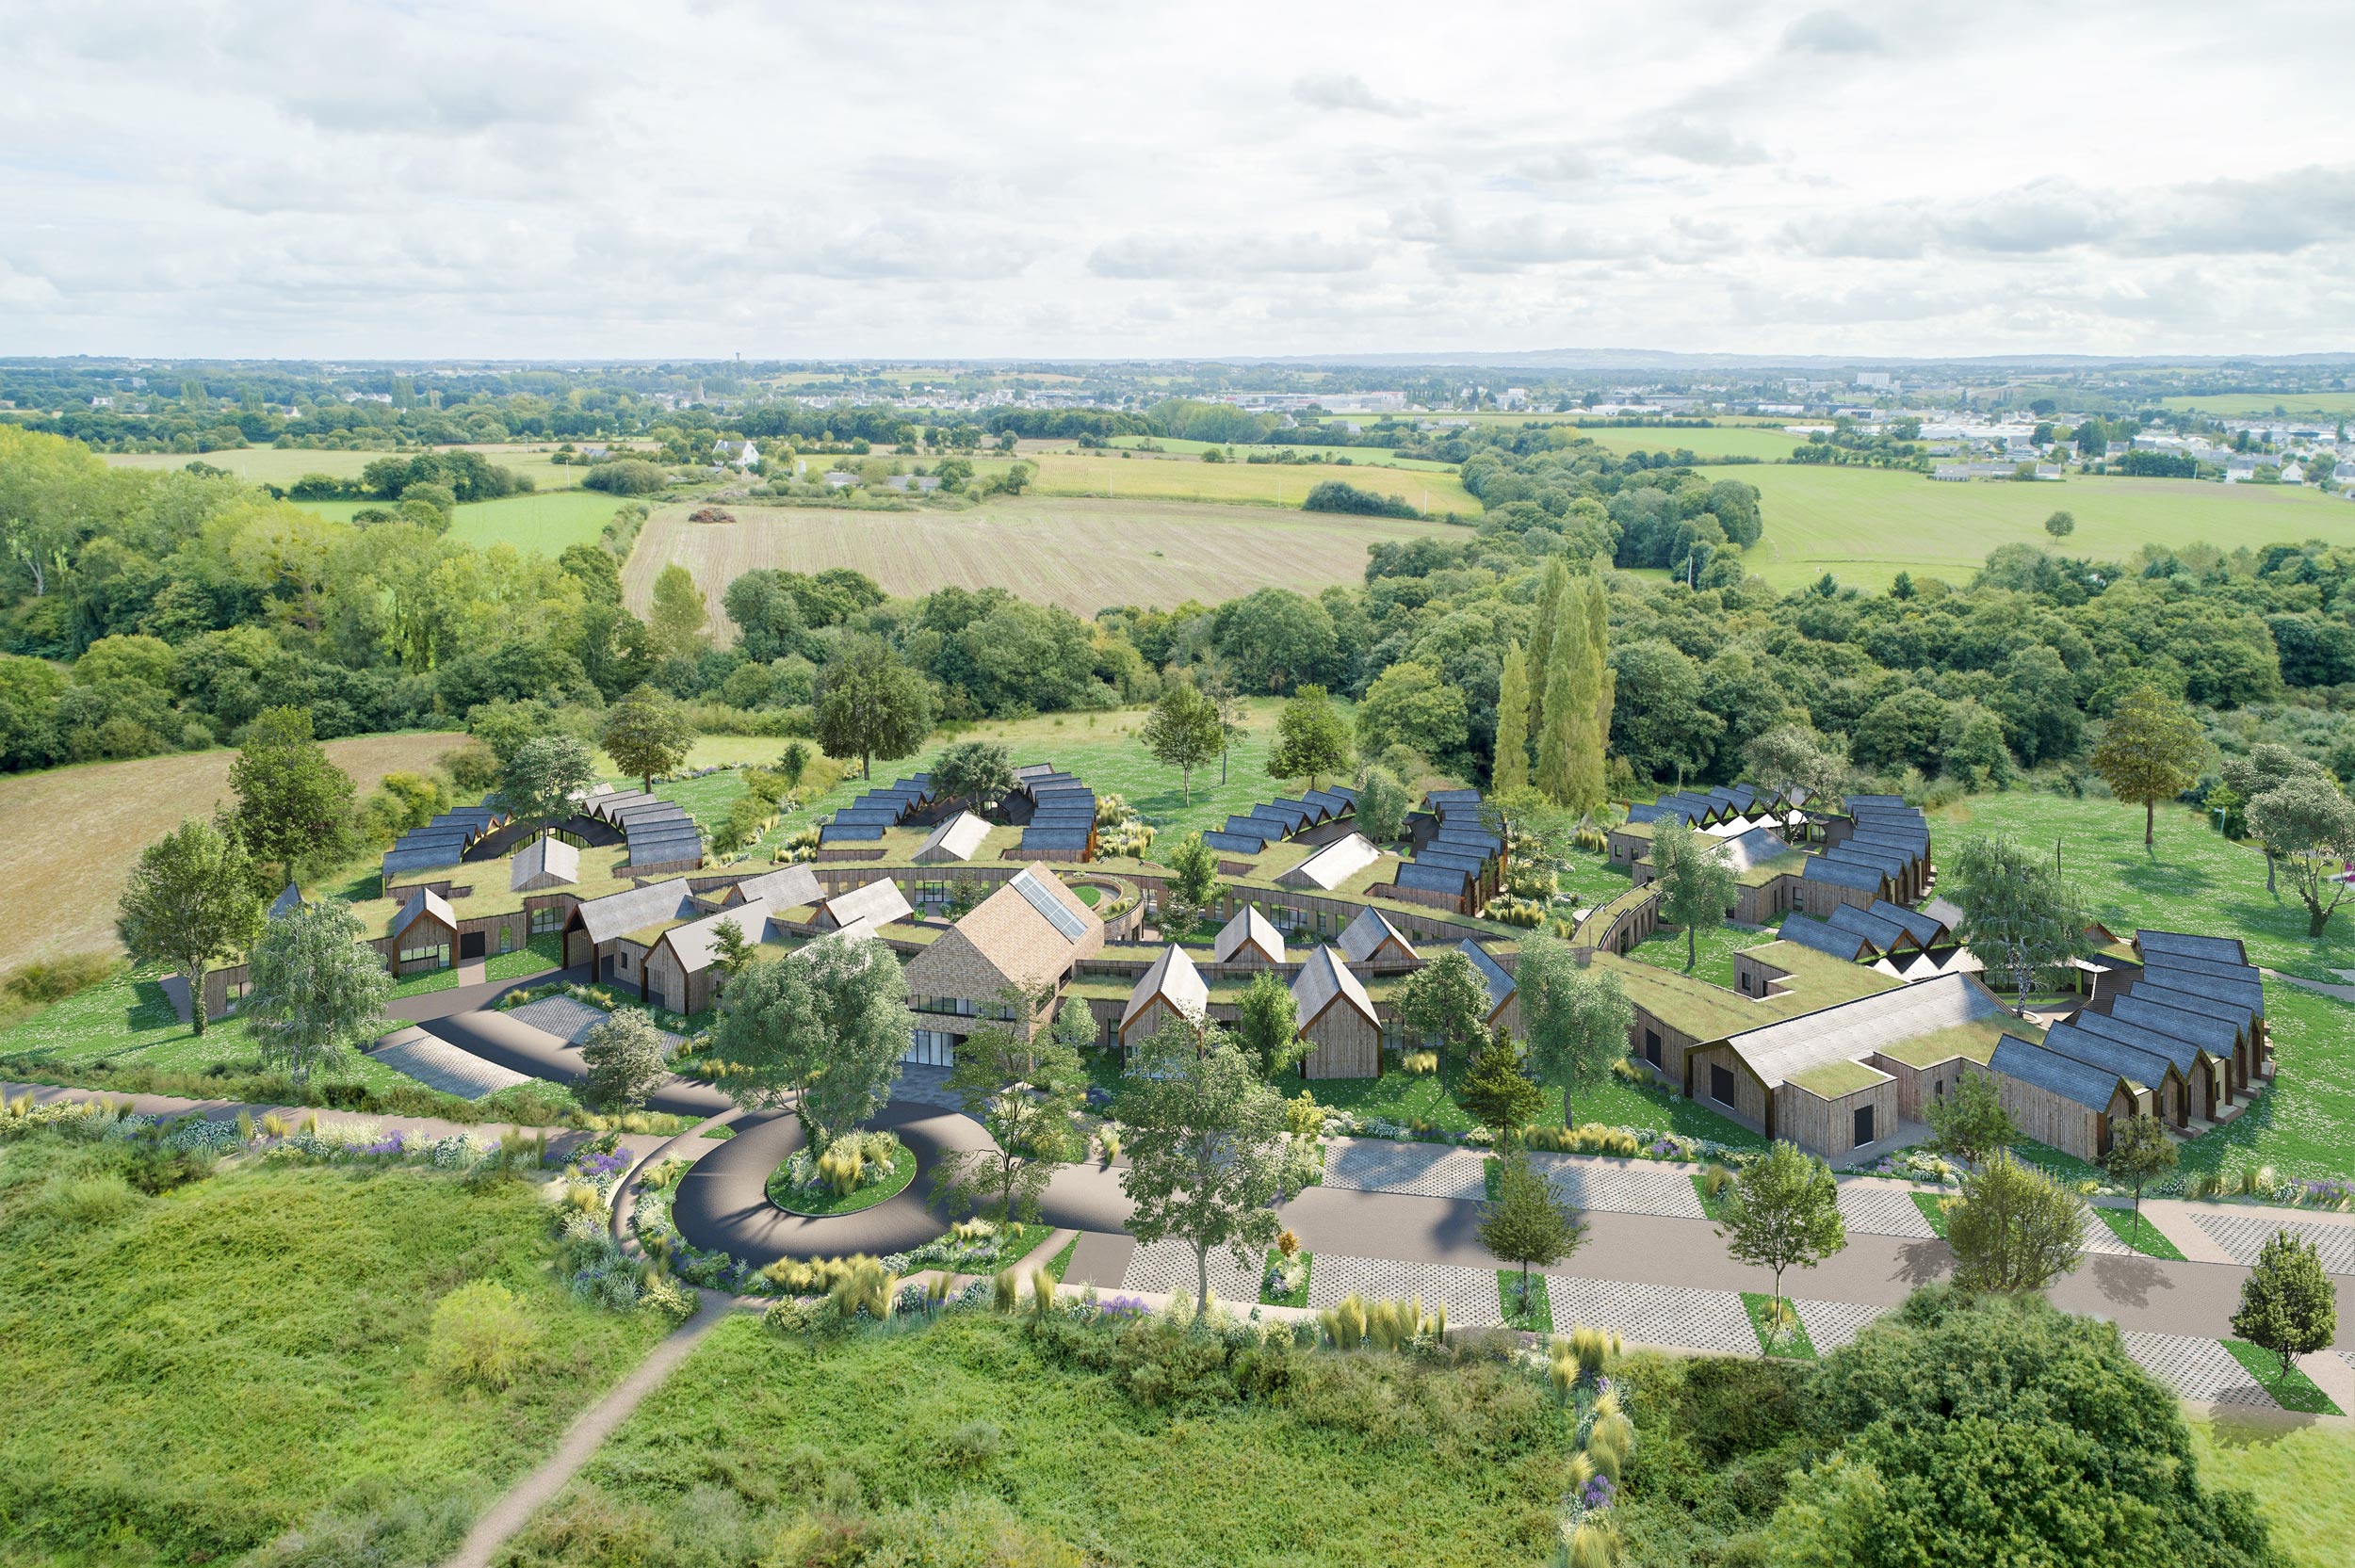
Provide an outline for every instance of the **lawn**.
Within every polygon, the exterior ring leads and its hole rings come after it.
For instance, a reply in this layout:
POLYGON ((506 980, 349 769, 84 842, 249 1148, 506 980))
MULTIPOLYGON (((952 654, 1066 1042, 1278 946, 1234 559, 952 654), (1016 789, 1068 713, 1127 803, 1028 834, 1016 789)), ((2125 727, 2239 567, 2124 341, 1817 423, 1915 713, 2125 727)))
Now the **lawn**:
POLYGON ((396 1561, 438 1560, 482 1505, 544 1454, 583 1406, 643 1355, 666 1326, 649 1314, 611 1315, 574 1301, 550 1273, 547 1211, 534 1188, 516 1184, 470 1192, 454 1177, 412 1170, 235 1170, 156 1199, 138 1196, 107 1171, 106 1151, 41 1133, 0 1145, 0 1557, 9 1561, 140 1566, 208 1560, 251 1551, 319 1510, 374 1515, 396 1561), (545 1333, 540 1363, 503 1395, 448 1391, 425 1370, 424 1352, 431 1310, 451 1288, 484 1278, 517 1290, 545 1333))
MULTIPOLYGON (((109 465, 154 470, 175 470, 198 461, 250 480, 286 488, 299 478, 315 473, 339 478, 358 478, 367 463, 391 456, 408 457, 415 454, 358 450, 253 447, 202 454, 101 454, 109 465)), ((572 488, 585 469, 554 464, 548 460, 553 446, 478 445, 463 448, 481 453, 495 464, 529 477, 541 492, 572 488)))
MULTIPOLYGON (((1429 536, 1443 524, 1132 497, 1125 491, 1117 501, 1038 493, 993 500, 966 511, 881 511, 735 505, 733 524, 690 524, 690 504, 657 509, 624 570, 626 602, 644 614, 657 574, 674 560, 686 566, 706 595, 718 639, 731 635, 720 603, 728 582, 755 567, 817 572, 843 566, 865 572, 890 593, 914 596, 946 586, 1000 587, 1028 601, 1058 604, 1085 619, 1104 607, 1127 604, 1172 607, 1191 598, 1210 605, 1273 585, 1312 593, 1328 585, 1361 581, 1370 544, 1429 536)), ((1295 502, 1307 488, 1296 477, 1288 488, 1295 502)), ((1214 465, 1194 464, 1207 474, 1230 472, 1214 465)), ((1259 467, 1252 475, 1298 471, 1259 467)))
MULTIPOLYGON (((459 506, 448 538, 480 548, 505 543, 524 553, 538 552, 553 558, 570 544, 594 543, 623 500, 612 495, 586 490, 560 490, 459 506)), ((347 521, 363 508, 385 506, 383 502, 317 501, 299 503, 333 520, 347 521)))
POLYGON ((2277 1354, 2249 1341, 2229 1337, 2221 1342, 2224 1348, 2282 1408, 2293 1413, 2336 1416, 2344 1414, 2335 1402, 2300 1369, 2294 1366, 2285 1372, 2277 1354))
POLYGON ((2355 968, 2355 905, 2334 917, 2320 939, 2308 938, 2306 912, 2283 881, 2279 894, 2266 893, 2265 859, 2254 844, 2225 839, 2196 810, 2163 806, 2155 817, 2155 847, 2144 850, 2142 808, 2112 800, 2013 791, 1975 797, 1932 816, 1934 848, 1944 861, 1970 836, 2006 832, 2047 855, 2057 843, 2065 874, 2078 884, 2096 917, 2124 939, 2138 926, 2240 937, 2253 963, 2326 981, 2340 982, 2339 969, 2355 968))
POLYGON ((2355 392, 2282 392, 2218 394, 2171 396, 2162 400, 2167 408, 2188 410, 2217 416, 2258 416, 2274 414, 2278 411, 2293 415, 2326 416, 2334 421, 2355 417, 2355 392))
MULTIPOLYGON (((1388 469, 1356 477, 1329 463, 1318 465, 1210 463, 1186 456, 1074 451, 1023 458, 1038 469, 1031 485, 1041 495, 1165 499, 1297 509, 1312 486, 1338 477, 1382 496, 1396 495, 1432 517, 1450 512, 1476 521, 1485 509, 1444 464, 1413 471, 1388 469)), ((985 475, 1009 467, 1011 460, 977 461, 976 473, 985 475)))
POLYGON ((1777 1304, 1775 1297, 1767 1293, 1741 1292, 1743 1302, 1762 1353, 1808 1361, 1818 1360, 1817 1352, 1788 1297, 1781 1305, 1782 1322, 1778 1327, 1776 1320, 1777 1304))
POLYGON ((1784 590, 1804 586, 1829 571, 1844 585, 1872 591, 1885 588, 1899 571, 1964 583, 1998 544, 2022 542, 2053 548, 2042 521, 2057 509, 2071 511, 2079 525, 2061 547, 2068 555, 2122 561, 2147 542, 2174 547, 2202 541, 2226 549, 2319 539, 2341 544, 2355 542, 2355 508, 2306 488, 2074 476, 2059 483, 1937 482, 1917 472, 1778 463, 1703 468, 1706 477, 1739 479, 1762 491, 1764 536, 1746 555, 1745 568, 1784 590))
POLYGON ((1755 458, 1771 461, 1788 458, 1802 439, 1780 428, 1757 427, 1682 429, 1614 427, 1584 429, 1576 432, 1607 451, 1623 454, 1638 450, 1658 453, 1687 449, 1706 461, 1724 458, 1755 458))
POLYGON ((654 1560, 662 1543, 694 1541, 716 1560, 1156 1564, 1156 1568, 1536 1562, 1551 1548, 1557 1501, 1567 1486, 1567 1443, 1507 1446, 1487 1435, 1502 1413, 1474 1407, 1449 1372, 1423 1400, 1456 1399, 1442 1422, 1403 1388, 1403 1362, 1362 1410, 1332 1396, 1288 1402, 1221 1403, 1177 1416, 1138 1408, 1108 1378, 1047 1360, 1011 1318, 961 1313, 917 1331, 816 1343, 776 1335, 747 1317, 723 1323, 623 1427, 512 1550, 517 1568, 590 1568, 654 1560), (919 1550, 818 1550, 869 1530, 923 1543, 919 1550))
POLYGON ((2146 1219, 2137 1223, 2134 1212, 2097 1204, 2092 1210, 2119 1239, 2145 1255, 2168 1261, 2184 1261, 2184 1256, 2170 1240, 2146 1219))
MULTIPOLYGON (((0 902, 22 912, 39 909, 41 916, 0 922, 0 970, 33 960, 88 951, 121 952, 114 927, 117 905, 140 849, 186 816, 207 816, 230 797, 228 775, 236 752, 218 749, 129 761, 89 764, 0 777, 0 819, 11 828, 0 836, 0 902)), ((328 741, 328 755, 354 778, 364 798, 388 770, 426 771, 447 752, 464 742, 464 735, 436 732, 381 735, 328 741)))
MULTIPOLYGON (((1735 984, 1734 953, 1775 940, 1775 933, 1724 924, 1699 932, 1695 944, 1697 950, 1697 964, 1691 972, 1696 978, 1731 990, 1735 984)), ((1628 959, 1684 974, 1688 942, 1682 928, 1663 927, 1625 954, 1628 959)))
POLYGON ((2222 1416, 2199 1416, 2186 1413, 2200 1470, 2212 1483, 2249 1488, 2254 1493, 2272 1528, 2273 1541, 2298 1568, 2344 1568, 2349 1541, 2355 1541, 2355 1429, 2344 1424, 2295 1424, 2222 1416))

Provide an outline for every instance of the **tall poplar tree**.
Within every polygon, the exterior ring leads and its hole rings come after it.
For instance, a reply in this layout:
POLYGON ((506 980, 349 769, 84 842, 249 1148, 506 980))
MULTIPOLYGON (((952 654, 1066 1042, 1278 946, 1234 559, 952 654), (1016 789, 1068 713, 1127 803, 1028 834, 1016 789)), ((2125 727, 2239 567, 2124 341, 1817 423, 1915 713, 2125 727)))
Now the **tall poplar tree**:
POLYGON ((1499 795, 1527 785, 1530 774, 1528 745, 1530 685, 1524 655, 1519 644, 1512 644, 1505 653, 1500 687, 1491 791, 1499 795))
POLYGON ((1542 735, 1546 685, 1551 667, 1554 640, 1564 613, 1570 578, 1567 561, 1558 556, 1550 558, 1539 577, 1535 598, 1536 619, 1525 666, 1531 686, 1528 722, 1531 733, 1542 735))
POLYGON ((1567 806, 1576 784, 1573 752, 1584 729, 1591 725, 1591 693, 1583 719, 1579 705, 1580 691, 1577 671, 1584 664, 1583 650, 1574 646, 1581 639, 1558 635, 1553 640, 1545 673, 1537 750, 1536 786, 1557 804, 1567 806))
POLYGON ((1608 750, 1616 698, 1616 674, 1609 663, 1609 629, 1607 594, 1600 575, 1589 574, 1585 582, 1584 608, 1587 653, 1593 667, 1598 696, 1596 706, 1596 766, 1598 781, 1595 804, 1599 806, 1603 800, 1604 759, 1608 750))

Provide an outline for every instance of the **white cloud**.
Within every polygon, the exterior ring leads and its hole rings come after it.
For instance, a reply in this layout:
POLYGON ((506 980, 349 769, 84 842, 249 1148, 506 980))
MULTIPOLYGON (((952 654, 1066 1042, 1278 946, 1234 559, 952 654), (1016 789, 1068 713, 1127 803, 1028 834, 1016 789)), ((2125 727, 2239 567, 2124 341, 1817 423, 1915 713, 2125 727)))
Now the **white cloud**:
POLYGON ((1474 0, 1443 19, 1402 0, 1363 0, 1344 28, 1315 13, 1210 1, 1175 26, 1162 17, 1018 0, 982 9, 885 0, 852 14, 706 0, 681 16, 616 0, 577 0, 559 24, 526 0, 123 0, 100 7, 0 0, 0 334, 11 351, 330 355, 1173 355, 1619 345, 1696 349, 1949 353, 2007 348, 2227 352, 2355 347, 2355 155, 2340 153, 2355 33, 2310 26, 2296 0, 2054 10, 2021 0, 1900 0, 1876 7, 1666 0, 1637 27, 1597 29, 1578 14, 1474 0))

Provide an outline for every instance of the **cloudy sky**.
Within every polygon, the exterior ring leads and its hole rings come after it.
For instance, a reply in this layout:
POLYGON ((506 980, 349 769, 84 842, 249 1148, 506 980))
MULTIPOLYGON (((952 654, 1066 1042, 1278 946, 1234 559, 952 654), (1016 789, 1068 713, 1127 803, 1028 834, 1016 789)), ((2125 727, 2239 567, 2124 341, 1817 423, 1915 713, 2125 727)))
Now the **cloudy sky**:
POLYGON ((1882 3, 1836 10, 1746 3, 1293 6, 877 3, 849 6, 314 0, 0 0, 0 352, 316 356, 1155 356, 1622 347, 1764 353, 2274 352, 2355 349, 2355 29, 2333 5, 1882 3))

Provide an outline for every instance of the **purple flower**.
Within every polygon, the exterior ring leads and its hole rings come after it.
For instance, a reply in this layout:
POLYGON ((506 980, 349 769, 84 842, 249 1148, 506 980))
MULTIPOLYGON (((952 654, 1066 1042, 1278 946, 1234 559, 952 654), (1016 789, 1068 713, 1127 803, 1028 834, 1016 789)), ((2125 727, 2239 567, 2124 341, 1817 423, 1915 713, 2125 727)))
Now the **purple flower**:
POLYGON ((1582 1500, 1585 1509, 1592 1510, 1607 1507, 1611 1503, 1615 1490, 1613 1483, 1609 1478, 1598 1473, 1588 1480, 1583 1494, 1582 1500))

